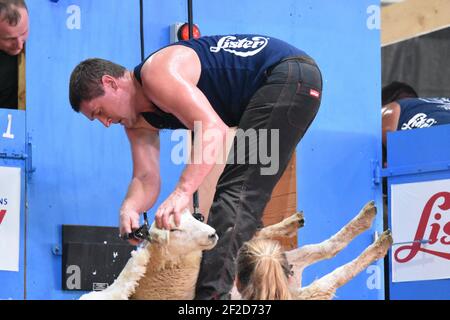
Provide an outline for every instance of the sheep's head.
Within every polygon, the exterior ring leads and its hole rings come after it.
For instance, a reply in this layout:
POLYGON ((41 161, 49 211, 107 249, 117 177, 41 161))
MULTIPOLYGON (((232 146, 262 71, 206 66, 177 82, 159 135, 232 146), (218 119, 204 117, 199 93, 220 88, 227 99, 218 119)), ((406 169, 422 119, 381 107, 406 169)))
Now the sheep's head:
POLYGON ((180 224, 177 228, 172 215, 169 221, 171 228, 170 230, 160 229, 153 223, 150 229, 150 236, 153 242, 165 245, 171 254, 186 254, 198 250, 202 251, 211 249, 217 244, 218 237, 214 228, 194 218, 188 209, 185 209, 182 214, 180 224))

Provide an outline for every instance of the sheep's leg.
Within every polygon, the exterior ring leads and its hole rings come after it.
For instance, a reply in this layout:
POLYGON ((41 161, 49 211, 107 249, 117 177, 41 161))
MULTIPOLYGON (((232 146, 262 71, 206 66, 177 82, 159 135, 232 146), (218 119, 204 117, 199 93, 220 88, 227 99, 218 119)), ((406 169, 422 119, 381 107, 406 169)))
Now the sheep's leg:
POLYGON ((353 219, 338 232, 330 238, 318 244, 306 245, 300 248, 294 249, 286 252, 287 257, 289 262, 297 267, 305 267, 321 260, 331 258, 344 248, 357 236, 366 230, 369 229, 375 216, 377 211, 373 201, 371 201, 365 205, 358 215, 353 219))
POLYGON ((362 254, 352 261, 336 269, 330 273, 317 280, 307 287, 299 289, 296 296, 298 299, 313 300, 321 299, 319 300, 332 299, 337 288, 341 287, 352 279, 363 270, 367 268, 373 262, 384 257, 391 246, 393 241, 390 231, 388 230, 381 234, 381 236, 365 250, 362 254))
POLYGON ((353 219, 337 233, 329 239, 317 244, 308 245, 285 252, 287 259, 293 267, 295 283, 295 287, 301 287, 302 281, 302 275, 303 269, 307 266, 322 260, 331 258, 344 248, 358 235, 370 228, 377 211, 374 202, 370 200, 362 209, 357 216, 353 219))
POLYGON ((302 212, 298 212, 293 215, 287 218, 276 224, 265 227, 258 232, 254 237, 260 239, 272 239, 278 237, 292 237, 297 234, 299 228, 303 227, 304 223, 304 216, 302 212))

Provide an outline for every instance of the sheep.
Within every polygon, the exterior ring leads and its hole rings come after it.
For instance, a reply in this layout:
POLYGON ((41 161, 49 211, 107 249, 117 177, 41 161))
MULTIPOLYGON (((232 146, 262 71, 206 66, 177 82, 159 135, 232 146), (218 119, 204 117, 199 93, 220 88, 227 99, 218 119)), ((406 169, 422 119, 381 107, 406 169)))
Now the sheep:
POLYGON ((170 222, 172 227, 171 231, 158 229, 153 222, 150 228, 150 235, 151 241, 145 241, 141 247, 131 253, 131 257, 113 284, 103 291, 91 292, 80 297, 81 300, 125 300, 130 298, 135 299, 193 299, 202 254, 202 250, 209 250, 216 245, 218 238, 215 229, 195 219, 187 209, 182 212, 179 228, 175 226, 172 216, 170 222), (168 291, 167 284, 172 285, 168 291))
POLYGON ((338 232, 330 238, 318 244, 306 245, 300 248, 292 250, 286 252, 287 260, 296 267, 294 275, 296 282, 296 288, 298 288, 296 294, 298 299, 332 299, 337 288, 342 286, 375 261, 385 256, 388 250, 392 246, 393 240, 389 230, 385 231, 367 248, 354 260, 338 268, 330 273, 315 281, 309 286, 302 288, 302 280, 301 276, 304 268, 317 262, 325 259, 329 259, 335 256, 343 249, 357 236, 370 228, 376 215, 377 211, 374 201, 370 201, 361 210, 358 215, 354 218, 338 232))
MULTIPOLYGON (((330 273, 315 281, 308 286, 303 288, 294 286, 293 291, 294 297, 299 300, 330 300, 334 298, 337 289, 347 283, 363 270, 375 261, 384 257, 387 253, 388 249, 392 246, 393 240, 390 231, 388 230, 384 232, 367 248, 354 260, 336 269, 330 273)), ((340 250, 333 249, 321 258, 327 258, 329 254, 333 255, 340 250)), ((294 253, 291 252, 291 258, 294 253)))
MULTIPOLYGON (((294 299, 303 300, 329 300, 333 298, 337 289, 348 282, 373 262, 385 256, 388 250, 392 246, 393 240, 389 230, 384 232, 362 253, 354 260, 336 269, 330 273, 315 281, 311 285, 302 288, 302 273, 305 268, 319 261, 332 258, 343 249, 358 235, 370 228, 377 212, 374 202, 372 201, 364 206, 357 216, 346 225, 335 235, 319 244, 306 245, 302 247, 285 252, 287 262, 292 266, 293 270, 294 283, 291 287, 290 290, 294 299)), ((275 225, 262 230, 255 238, 266 239, 271 239, 274 235, 284 231, 275 225)), ((233 287, 232 294, 232 299, 240 299, 240 293, 233 287)))
MULTIPOLYGON (((104 291, 85 294, 80 298, 89 300, 108 299, 194 299, 195 285, 199 270, 202 251, 213 249, 218 239, 214 229, 194 219, 189 211, 184 210, 179 230, 174 232, 157 229, 153 223, 151 230, 151 242, 144 243, 142 247, 132 252, 132 256, 114 283, 104 291), (167 283, 171 283, 171 288, 167 288, 167 283)), ((376 208, 373 201, 365 205, 358 215, 331 238, 318 244, 307 245, 285 252, 288 263, 293 266, 295 285, 291 288, 295 299, 332 299, 337 288, 345 284, 374 261, 383 257, 392 244, 392 238, 389 231, 385 232, 356 259, 315 281, 309 286, 302 288, 302 272, 306 267, 324 259, 332 258, 349 244, 358 235, 370 228, 376 214, 376 208)), ((253 238, 272 239, 278 237, 289 237, 295 235, 300 227, 304 225, 303 213, 297 213, 277 224, 263 228, 253 238)), ((232 299, 241 299, 237 290, 234 286, 231 292, 232 299)), ((174 225, 173 218, 170 224, 174 225)))

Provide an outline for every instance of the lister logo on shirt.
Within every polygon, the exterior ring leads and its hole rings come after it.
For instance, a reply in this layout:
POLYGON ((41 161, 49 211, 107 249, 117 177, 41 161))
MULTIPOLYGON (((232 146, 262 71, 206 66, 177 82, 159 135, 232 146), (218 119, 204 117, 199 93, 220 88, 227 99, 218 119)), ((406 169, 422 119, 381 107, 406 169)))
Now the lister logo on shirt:
POLYGON ((423 113, 419 113, 415 115, 406 123, 403 123, 401 129, 402 130, 409 130, 419 128, 423 128, 430 127, 438 123, 437 122, 436 120, 432 118, 428 118, 427 114, 423 113))
POLYGON ((269 39, 264 37, 256 36, 252 37, 250 41, 247 37, 239 40, 236 36, 226 36, 219 39, 216 47, 210 47, 210 52, 216 53, 222 50, 232 53, 238 56, 243 57, 254 56, 267 46, 269 39))

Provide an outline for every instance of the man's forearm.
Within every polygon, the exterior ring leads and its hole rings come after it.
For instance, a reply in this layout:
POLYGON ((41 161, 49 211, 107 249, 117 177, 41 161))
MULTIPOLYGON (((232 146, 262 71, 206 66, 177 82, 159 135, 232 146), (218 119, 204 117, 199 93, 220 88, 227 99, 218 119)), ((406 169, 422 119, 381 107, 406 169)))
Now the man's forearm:
POLYGON ((204 131, 202 135, 202 143, 198 144, 194 142, 194 147, 191 153, 191 162, 187 164, 181 176, 175 191, 180 191, 189 195, 192 195, 200 186, 204 180, 211 171, 217 162, 218 155, 226 151, 226 138, 227 128, 223 128, 217 129, 216 127, 213 134, 208 136, 204 131))
POLYGON ((146 178, 141 178, 133 177, 130 184, 125 198, 121 207, 121 210, 131 210, 135 211, 139 213, 149 210, 153 206, 157 199, 160 191, 160 177, 146 178))
POLYGON ((199 187, 206 177, 211 171, 215 164, 208 164, 204 163, 202 164, 188 164, 183 172, 178 184, 175 189, 178 190, 191 196, 199 187))

